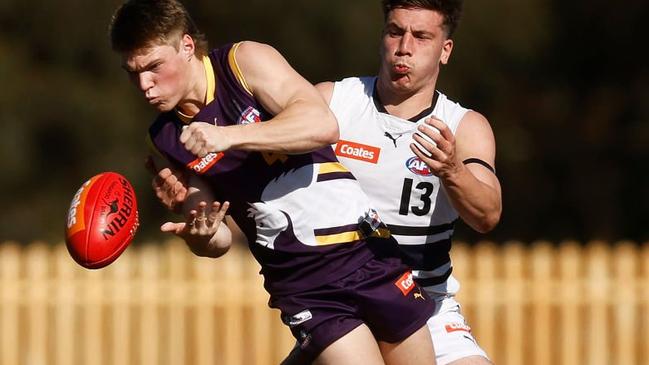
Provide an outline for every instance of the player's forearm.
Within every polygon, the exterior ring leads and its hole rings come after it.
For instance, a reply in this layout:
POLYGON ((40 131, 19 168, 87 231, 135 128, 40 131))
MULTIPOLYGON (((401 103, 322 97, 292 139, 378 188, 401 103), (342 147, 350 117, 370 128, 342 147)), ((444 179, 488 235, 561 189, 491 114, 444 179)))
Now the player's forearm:
POLYGON ((500 190, 497 182, 492 186, 476 178, 466 166, 460 172, 444 179, 443 184, 452 204, 464 222, 477 231, 483 233, 490 231, 496 226, 500 219, 502 209, 501 196, 500 190))
POLYGON ((318 103, 301 100, 295 102, 270 120, 260 123, 253 123, 246 125, 240 125, 226 128, 231 141, 232 149, 293 154, 309 152, 337 142, 339 136, 338 125, 334 115, 324 103, 318 103))

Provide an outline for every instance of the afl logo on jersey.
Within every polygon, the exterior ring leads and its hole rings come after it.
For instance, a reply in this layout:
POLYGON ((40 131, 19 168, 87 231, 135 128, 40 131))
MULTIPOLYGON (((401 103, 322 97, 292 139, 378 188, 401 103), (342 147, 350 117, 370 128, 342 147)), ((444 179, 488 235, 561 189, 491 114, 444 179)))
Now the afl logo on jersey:
POLYGON ((241 114, 241 116, 239 119, 238 124, 242 124, 244 125, 253 123, 257 123, 261 122, 260 113, 258 110, 250 106, 241 114))
POLYGON ((406 167, 413 173, 417 175, 424 176, 431 176, 433 175, 429 168, 424 161, 420 160, 416 155, 406 161, 406 167))

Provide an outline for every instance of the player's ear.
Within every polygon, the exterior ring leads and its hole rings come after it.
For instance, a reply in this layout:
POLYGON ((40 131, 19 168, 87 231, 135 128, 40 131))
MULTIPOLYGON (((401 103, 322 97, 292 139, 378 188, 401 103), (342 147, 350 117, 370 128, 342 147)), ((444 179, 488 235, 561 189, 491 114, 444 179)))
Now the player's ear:
POLYGON ((193 39, 190 35, 186 34, 184 34, 181 39, 180 42, 180 50, 187 58, 187 60, 189 60, 194 56, 195 50, 195 44, 193 39))
POLYGON ((448 63, 453 47, 453 40, 451 39, 445 39, 443 43, 441 57, 440 55, 440 60, 441 64, 445 65, 448 63))

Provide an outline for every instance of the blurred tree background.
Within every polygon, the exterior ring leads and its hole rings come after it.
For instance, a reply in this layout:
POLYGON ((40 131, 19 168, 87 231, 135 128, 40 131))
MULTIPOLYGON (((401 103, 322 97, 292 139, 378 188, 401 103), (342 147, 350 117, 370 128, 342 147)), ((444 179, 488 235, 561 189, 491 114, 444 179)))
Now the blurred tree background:
MULTIPOLYGON (((439 89, 465 106, 482 112, 491 122, 498 144, 497 169, 503 187, 504 211, 500 226, 485 237, 494 240, 630 239, 640 241, 649 239, 649 84, 647 45, 649 4, 646 0, 628 0, 614 3, 600 0, 465 1, 465 13, 456 35, 452 62, 443 68, 439 89)), ((98 172, 113 170, 124 174, 134 183, 138 195, 142 225, 137 241, 157 239, 159 224, 169 217, 154 199, 143 163, 146 149, 142 139, 154 114, 130 84, 109 47, 106 28, 118 0, 68 0, 27 3, 17 0, 0 0, 0 120, 3 129, 0 135, 1 197, 0 242, 9 239, 25 242, 40 239, 52 242, 63 241, 63 226, 71 198, 82 182, 98 172)), ((378 63, 378 48, 382 19, 379 0, 280 0, 271 2, 256 0, 221 1, 187 0, 186 5, 213 45, 246 39, 271 43, 310 81, 336 80, 346 76, 375 74, 378 63)), ((473 241, 483 237, 460 225, 457 238, 473 241)))

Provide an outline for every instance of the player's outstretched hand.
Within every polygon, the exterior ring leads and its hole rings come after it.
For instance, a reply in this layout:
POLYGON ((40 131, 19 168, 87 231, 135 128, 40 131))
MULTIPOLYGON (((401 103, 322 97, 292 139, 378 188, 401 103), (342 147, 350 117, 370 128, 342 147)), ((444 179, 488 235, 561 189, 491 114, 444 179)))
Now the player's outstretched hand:
POLYGON ((155 194, 159 201, 169 210, 177 214, 182 214, 182 204, 185 200, 188 192, 187 187, 187 177, 182 171, 169 167, 159 168, 154 162, 154 158, 150 155, 145 158, 145 167, 153 176, 151 184, 155 194))
POLYGON ((175 234, 185 240, 192 252, 200 256, 210 256, 207 254, 213 250, 213 245, 218 245, 218 242, 213 242, 212 238, 218 230, 224 218, 229 207, 229 202, 219 203, 221 202, 213 202, 210 211, 207 213, 207 202, 201 201, 196 210, 191 210, 187 216, 185 222, 166 222, 161 227, 161 231, 175 234))
POLYGON ((203 122, 194 122, 184 127, 180 137, 180 141, 189 152, 199 157, 203 157, 210 153, 216 153, 224 151, 230 148, 227 137, 225 134, 225 127, 221 127, 203 122))
POLYGON ((425 120, 426 125, 419 125, 417 133, 413 134, 413 138, 418 144, 412 143, 410 146, 411 150, 423 161, 428 165, 434 175, 443 178, 450 176, 461 168, 461 162, 458 161, 456 154, 456 144, 455 137, 447 125, 443 121, 432 117, 425 120))

